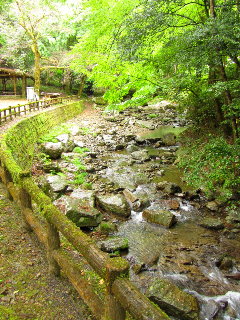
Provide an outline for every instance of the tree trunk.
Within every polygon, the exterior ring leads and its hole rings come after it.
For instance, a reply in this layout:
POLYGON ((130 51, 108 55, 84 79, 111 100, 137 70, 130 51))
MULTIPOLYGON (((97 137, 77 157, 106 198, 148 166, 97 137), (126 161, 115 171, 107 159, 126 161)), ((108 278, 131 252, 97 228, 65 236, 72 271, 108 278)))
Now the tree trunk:
POLYGON ((87 77, 87 76, 83 74, 81 78, 81 81, 78 93, 78 97, 80 98, 82 94, 84 87, 87 77))
POLYGON ((209 10, 210 8, 210 15, 213 19, 214 18, 216 17, 215 8, 215 0, 210 0, 210 4, 209 2, 210 6, 209 10))
POLYGON ((38 47, 38 45, 36 41, 34 41, 32 46, 32 50, 34 54, 34 78, 35 82, 34 87, 35 92, 37 95, 37 99, 39 99, 40 93, 40 88, 41 78, 40 80, 41 73, 40 60, 41 58, 40 53, 38 47))

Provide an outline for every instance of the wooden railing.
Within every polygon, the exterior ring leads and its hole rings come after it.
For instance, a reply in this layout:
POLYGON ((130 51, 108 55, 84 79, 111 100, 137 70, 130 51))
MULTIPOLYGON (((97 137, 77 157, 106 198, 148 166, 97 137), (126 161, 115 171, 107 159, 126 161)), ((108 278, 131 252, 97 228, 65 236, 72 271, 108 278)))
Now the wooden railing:
POLYGON ((33 230, 46 249, 50 273, 59 277, 61 269, 66 274, 70 281, 77 290, 82 298, 89 307, 96 318, 100 320, 123 320, 128 319, 127 313, 136 320, 169 320, 170 318, 137 289, 129 279, 129 265, 127 261, 122 258, 116 257, 112 258, 108 254, 101 251, 93 240, 83 232, 54 206, 50 198, 36 185, 29 172, 24 171, 16 162, 6 143, 2 139, 0 150, 0 178, 7 188, 10 198, 20 206, 24 223, 27 230, 33 230), (104 290, 97 293, 90 277, 86 277, 85 272, 79 261, 79 257, 83 257, 91 267, 94 272, 101 278, 100 282, 104 284, 104 290), (63 244, 67 240, 72 245, 73 249, 65 248, 63 244), (78 254, 76 258, 76 250, 78 254))
POLYGON ((10 106, 6 108, 0 109, 0 124, 1 124, 9 120, 11 120, 18 116, 25 115, 28 113, 39 110, 47 108, 57 104, 63 103, 67 103, 71 101, 77 97, 75 96, 68 96, 66 97, 61 97, 46 99, 41 100, 32 102, 30 102, 23 104, 19 104, 15 106, 10 106))

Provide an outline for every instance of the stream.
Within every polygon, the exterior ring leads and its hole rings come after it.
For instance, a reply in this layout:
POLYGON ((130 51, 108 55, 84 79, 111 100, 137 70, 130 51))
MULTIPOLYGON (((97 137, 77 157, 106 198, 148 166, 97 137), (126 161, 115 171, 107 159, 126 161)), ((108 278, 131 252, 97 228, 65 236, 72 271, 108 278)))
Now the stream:
MULTIPOLYGON (((172 107, 165 105, 160 107, 152 106, 139 108, 138 113, 128 110, 118 115, 107 115, 100 121, 90 122, 83 122, 86 127, 91 126, 97 134, 88 136, 81 134, 76 135, 75 139, 85 147, 90 148, 90 153, 84 160, 88 169, 90 182, 94 191, 101 195, 117 194, 128 191, 127 199, 131 209, 131 217, 125 218, 110 214, 104 215, 103 220, 112 222, 117 226, 117 230, 110 232, 109 237, 123 238, 128 240, 128 249, 121 252, 122 256, 130 262, 130 278, 143 293, 147 294, 149 289, 159 277, 166 279, 197 298, 200 306, 200 320, 235 320, 240 319, 240 250, 239 233, 229 231, 226 227, 224 212, 213 210, 206 207, 208 202, 203 193, 192 189, 184 182, 181 172, 176 165, 176 154, 179 148, 178 135, 186 129, 184 119, 180 119, 172 107), (174 216, 177 222, 169 227, 147 221, 144 217, 146 208, 150 210, 166 210, 174 216), (202 221, 207 218, 222 222, 219 227, 203 226, 202 221), (154 112, 157 116, 154 120, 148 117, 154 112)), ((68 170, 65 162, 60 159, 59 163, 71 179, 74 168, 68 170)), ((70 125, 80 124, 73 120, 70 125)), ((93 236, 99 233, 93 229, 93 236)), ((171 319, 182 319, 175 316, 171 319)))

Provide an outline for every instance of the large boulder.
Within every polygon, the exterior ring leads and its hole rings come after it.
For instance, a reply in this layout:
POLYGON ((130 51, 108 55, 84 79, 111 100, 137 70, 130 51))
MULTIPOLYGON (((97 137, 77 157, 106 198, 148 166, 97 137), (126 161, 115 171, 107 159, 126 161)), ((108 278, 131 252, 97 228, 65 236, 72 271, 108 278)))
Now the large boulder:
POLYGON ((135 151, 131 153, 132 158, 136 160, 144 162, 145 161, 149 160, 149 158, 150 158, 147 150, 141 150, 139 151, 135 151))
POLYGON ((156 279, 152 284, 149 289, 147 294, 150 300, 159 305, 159 307, 163 310, 169 315, 184 320, 199 320, 199 307, 196 298, 189 294, 183 291, 166 279, 156 279))
POLYGON ((172 227, 176 222, 177 222, 176 217, 173 213, 167 210, 160 209, 156 208, 149 207, 143 211, 143 218, 147 221, 149 222, 158 224, 168 228, 172 227))
POLYGON ((172 195, 173 194, 177 193, 181 193, 182 191, 181 187, 180 187, 174 183, 166 181, 164 181, 157 184, 157 189, 162 191, 166 194, 172 195))
POLYGON ((171 146, 176 145, 176 135, 175 137, 174 133, 173 133, 169 132, 171 133, 166 133, 166 134, 162 136, 162 142, 167 146, 171 146))
POLYGON ((95 227, 99 225, 102 220, 102 214, 96 209, 90 206, 88 200, 84 199, 80 199, 67 196, 62 196, 62 197, 55 201, 54 204, 71 220, 79 227, 95 227))
POLYGON ((48 142, 43 144, 43 149, 44 153, 45 153, 52 159, 56 159, 60 158, 61 155, 64 151, 64 147, 62 143, 60 142, 55 143, 51 142, 48 142))
POLYGON ((63 144, 64 150, 64 152, 72 152, 76 145, 74 141, 71 138, 69 134, 62 134, 58 136, 57 135, 56 139, 63 144))
POLYGON ((47 174, 49 175, 46 175, 45 185, 43 187, 44 191, 54 200, 57 198, 67 190, 69 183, 65 177, 63 176, 57 175, 53 175, 47 174))
POLYGON ((119 194, 115 195, 98 195, 96 198, 97 205, 106 212, 112 214, 113 214, 124 217, 129 217, 131 213, 131 209, 130 206, 123 195, 119 194))
POLYGON ((216 230, 224 229, 224 225, 223 221, 219 218, 215 218, 209 217, 211 218, 206 218, 202 219, 202 221, 198 224, 201 226, 207 229, 216 230))
POLYGON ((74 198, 79 199, 87 203, 89 205, 87 206, 95 207, 95 192, 91 190, 83 190, 79 188, 78 189, 74 189, 70 196, 70 197, 74 198))

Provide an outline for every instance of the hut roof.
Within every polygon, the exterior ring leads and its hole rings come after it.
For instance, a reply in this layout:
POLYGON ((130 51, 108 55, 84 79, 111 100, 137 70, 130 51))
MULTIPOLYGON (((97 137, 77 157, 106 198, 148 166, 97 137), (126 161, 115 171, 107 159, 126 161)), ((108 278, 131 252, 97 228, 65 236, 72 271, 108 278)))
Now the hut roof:
POLYGON ((16 69, 12 69, 8 68, 0 67, 0 77, 2 77, 9 78, 14 76, 19 77, 27 76, 25 77, 29 78, 34 78, 31 75, 20 70, 16 69))

